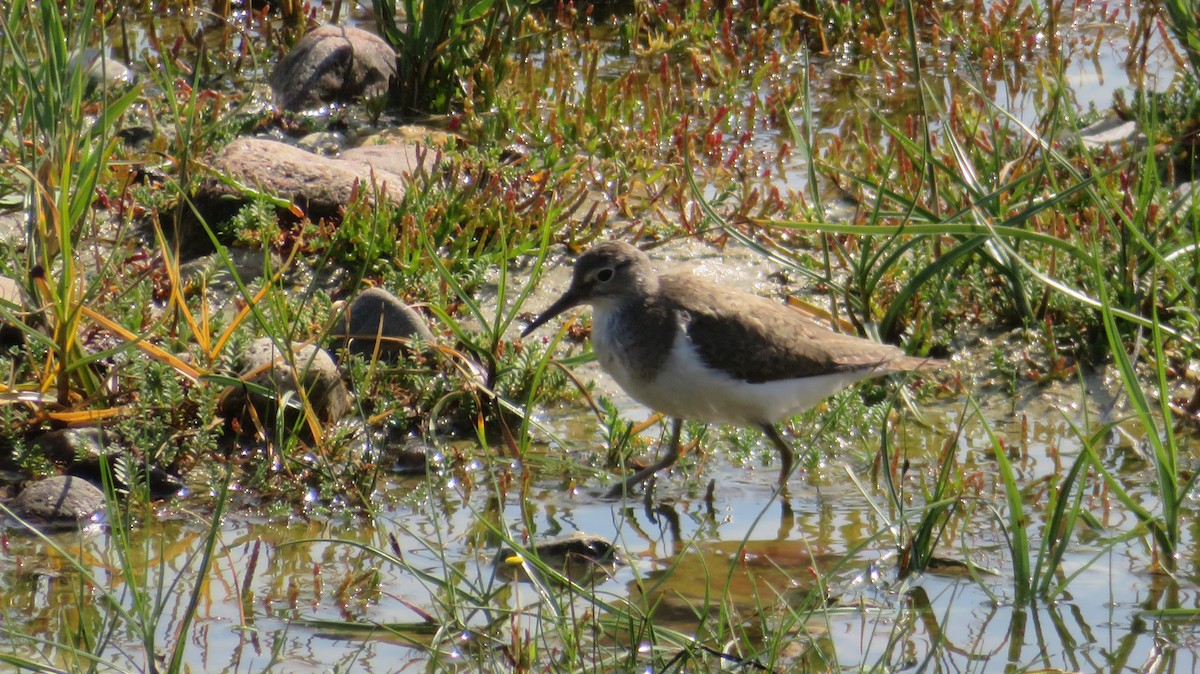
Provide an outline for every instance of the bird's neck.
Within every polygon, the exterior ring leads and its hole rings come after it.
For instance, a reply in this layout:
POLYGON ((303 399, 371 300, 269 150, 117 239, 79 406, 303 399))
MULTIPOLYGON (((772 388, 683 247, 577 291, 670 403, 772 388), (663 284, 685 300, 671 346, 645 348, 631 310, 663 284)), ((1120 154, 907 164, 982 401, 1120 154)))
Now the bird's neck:
POLYGON ((615 375, 614 369, 622 369, 650 376, 665 363, 666 355, 681 328, 677 317, 658 302, 656 296, 633 295, 595 303, 593 307, 593 348, 602 366, 615 375))

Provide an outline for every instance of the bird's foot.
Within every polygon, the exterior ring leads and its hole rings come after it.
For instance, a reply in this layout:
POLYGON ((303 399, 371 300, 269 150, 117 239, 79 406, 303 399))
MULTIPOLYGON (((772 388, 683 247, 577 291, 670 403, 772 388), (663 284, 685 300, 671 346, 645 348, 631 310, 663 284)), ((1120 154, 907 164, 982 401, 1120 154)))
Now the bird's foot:
POLYGON ((644 482, 653 476, 657 471, 661 470, 663 466, 656 464, 651 466, 644 468, 634 473, 621 482, 614 486, 605 494, 605 498, 619 498, 631 492, 638 485, 644 482))

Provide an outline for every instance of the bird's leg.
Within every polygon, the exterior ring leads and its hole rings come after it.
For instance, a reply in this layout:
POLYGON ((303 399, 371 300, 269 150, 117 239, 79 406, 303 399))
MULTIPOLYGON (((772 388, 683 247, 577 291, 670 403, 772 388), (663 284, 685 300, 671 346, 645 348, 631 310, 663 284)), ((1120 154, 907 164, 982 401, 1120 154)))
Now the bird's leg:
POLYGON ((775 446, 780 454, 781 464, 781 468, 779 478, 779 484, 785 487, 794 467, 794 455, 793 451, 780 434, 776 427, 773 424, 765 423, 760 425, 760 429, 764 434, 775 446))
POLYGON ((790 500, 787 494, 788 488, 784 485, 781 490, 781 515, 780 524, 777 536, 777 540, 782 541, 788 540, 792 531, 795 530, 795 515, 794 510, 790 504, 790 500))
POLYGON ((635 487, 659 471, 673 465, 679 457, 679 449, 682 424, 682 418, 672 418, 672 422, 667 453, 656 463, 640 470, 628 477, 620 484, 615 486, 606 494, 606 498, 614 498, 630 491, 635 487))

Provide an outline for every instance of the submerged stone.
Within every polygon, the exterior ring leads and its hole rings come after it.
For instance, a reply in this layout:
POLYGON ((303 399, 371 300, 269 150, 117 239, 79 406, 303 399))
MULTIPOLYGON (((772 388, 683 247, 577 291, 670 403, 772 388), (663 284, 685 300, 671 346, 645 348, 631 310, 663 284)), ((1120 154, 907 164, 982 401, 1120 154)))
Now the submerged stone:
POLYGON ((47 530, 78 527, 95 521, 105 507, 105 497, 101 490, 86 480, 70 476, 56 476, 27 485, 11 504, 14 513, 32 525, 47 530))
POLYGON ((356 141, 355 146, 366 147, 380 145, 390 145, 398 143, 417 144, 446 150, 463 149, 469 145, 467 139, 460 134, 433 126, 417 124, 404 124, 382 129, 356 141))
POLYGON ((67 466, 80 462, 101 457, 109 453, 106 448, 102 431, 94 427, 64 428, 49 431, 40 435, 34 440, 34 444, 39 448, 45 458, 56 463, 67 466))
MULTIPOLYGON (((576 532, 570 535, 535 542, 530 545, 531 557, 535 557, 544 565, 577 582, 598 573, 605 574, 625 563, 619 547, 606 538, 581 532, 576 532)), ((504 569, 512 570, 528 567, 528 561, 525 556, 510 549, 503 549, 499 556, 504 569)))
POLYGON ((325 156, 335 156, 345 148, 348 141, 344 134, 334 131, 321 131, 308 134, 297 141, 297 147, 306 151, 325 156))
POLYGON ((184 487, 181 479, 162 466, 145 466, 141 459, 133 459, 134 466, 126 471, 113 469, 120 461, 129 459, 127 446, 111 432, 94 427, 56 429, 40 434, 31 443, 39 450, 44 458, 60 466, 68 475, 95 483, 101 483, 107 470, 121 488, 146 487, 151 498, 166 498, 176 494, 184 487))
POLYGON ((423 475, 427 473, 430 461, 429 457, 431 453, 436 455, 436 450, 421 442, 415 440, 406 443, 388 453, 393 458, 392 472, 398 475, 406 476, 423 475))

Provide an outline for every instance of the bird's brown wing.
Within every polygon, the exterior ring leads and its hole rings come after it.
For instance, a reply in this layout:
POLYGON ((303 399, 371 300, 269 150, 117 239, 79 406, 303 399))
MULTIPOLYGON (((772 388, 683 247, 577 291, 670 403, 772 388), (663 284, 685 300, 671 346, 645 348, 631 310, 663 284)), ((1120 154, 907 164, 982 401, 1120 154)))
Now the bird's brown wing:
POLYGON ((685 316, 687 335, 707 365, 724 369, 736 378, 753 383, 865 370, 883 371, 913 369, 919 365, 908 366, 904 361, 923 362, 906 356, 896 347, 832 331, 786 305, 754 295, 717 286, 685 272, 660 275, 660 299, 685 316))

